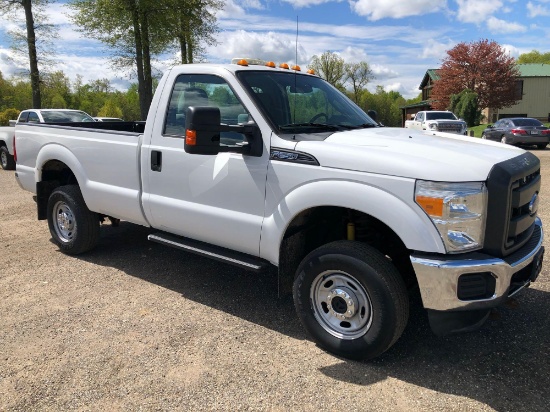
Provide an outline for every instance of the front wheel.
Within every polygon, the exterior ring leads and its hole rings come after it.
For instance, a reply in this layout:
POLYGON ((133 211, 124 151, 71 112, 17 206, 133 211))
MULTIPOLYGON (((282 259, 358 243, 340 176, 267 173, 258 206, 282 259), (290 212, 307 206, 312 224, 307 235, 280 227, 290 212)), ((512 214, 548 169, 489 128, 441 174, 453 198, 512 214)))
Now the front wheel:
POLYGON ((16 165, 14 159, 14 158, 9 152, 6 146, 2 146, 1 148, 0 146, 0 166, 1 166, 3 170, 14 170, 16 165))
POLYGON ((501 138, 500 142, 504 144, 507 144, 507 141, 505 136, 503 135, 501 138))
POLYGON ((90 211, 87 207, 78 186, 73 185, 59 187, 53 191, 48 200, 48 224, 53 240, 64 253, 74 255, 86 252, 92 249, 97 245, 99 238, 99 216, 95 213, 90 211))
POLYGON ((485 140, 486 138, 487 140, 486 134, 484 133, 482 133, 481 138, 485 140))
POLYGON ((336 241, 323 246, 308 254, 298 267, 293 288, 294 301, 298 315, 305 328, 320 346, 337 355, 352 359, 371 359, 381 354, 391 347, 401 335, 406 325, 409 311, 408 297, 404 282, 396 269, 388 259, 375 249, 365 244, 348 241, 336 241))

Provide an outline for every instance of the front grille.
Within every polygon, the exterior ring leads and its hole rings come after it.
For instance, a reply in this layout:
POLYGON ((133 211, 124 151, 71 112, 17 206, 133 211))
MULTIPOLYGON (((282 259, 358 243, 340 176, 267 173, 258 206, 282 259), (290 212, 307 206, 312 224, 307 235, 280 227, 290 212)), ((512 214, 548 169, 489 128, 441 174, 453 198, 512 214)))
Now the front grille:
POLYGON ((458 124, 446 123, 439 123, 438 126, 438 131, 456 133, 461 131, 462 129, 462 125, 458 124))
POLYGON ((537 199, 541 184, 540 173, 540 160, 534 155, 527 152, 517 157, 495 165, 489 174, 487 185, 489 197, 484 251, 498 257, 508 256, 525 244, 533 234, 534 224, 537 214, 536 207, 538 203, 537 199))

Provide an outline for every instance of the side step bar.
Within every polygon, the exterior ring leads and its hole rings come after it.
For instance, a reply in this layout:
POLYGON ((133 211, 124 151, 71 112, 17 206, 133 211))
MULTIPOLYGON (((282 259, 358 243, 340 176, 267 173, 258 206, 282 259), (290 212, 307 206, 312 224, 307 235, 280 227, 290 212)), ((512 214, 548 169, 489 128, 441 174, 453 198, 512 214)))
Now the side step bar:
POLYGON ((271 264, 267 261, 256 257, 217 246, 211 245, 207 243, 163 233, 148 234, 148 240, 185 251, 203 256, 222 262, 237 266, 250 271, 262 272, 271 264))

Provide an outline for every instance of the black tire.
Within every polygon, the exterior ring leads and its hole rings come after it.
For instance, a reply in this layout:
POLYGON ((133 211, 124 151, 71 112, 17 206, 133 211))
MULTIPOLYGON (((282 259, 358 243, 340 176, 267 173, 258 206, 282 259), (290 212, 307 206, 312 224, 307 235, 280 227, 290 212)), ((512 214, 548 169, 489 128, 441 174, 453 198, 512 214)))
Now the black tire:
POLYGON ((48 224, 53 241, 57 244, 61 251, 67 254, 76 255, 86 252, 92 249, 97 245, 99 238, 99 216, 95 213, 90 211, 87 207, 78 186, 74 185, 62 186, 53 191, 49 198, 47 212, 48 220, 48 224))
POLYGON ((538 150, 544 150, 546 148, 547 144, 537 144, 536 146, 538 150))
POLYGON ((306 330, 320 346, 337 355, 351 359, 371 359, 383 353, 393 345, 401 335, 407 323, 409 312, 409 303, 407 291, 403 280, 391 262, 377 250, 365 244, 349 241, 336 241, 320 247, 306 256, 297 269, 293 290, 294 302, 299 317, 306 330))
POLYGON ((7 147, 5 146, 1 146, 0 149, 0 166, 1 166, 3 170, 14 170, 16 166, 16 164, 14 158, 9 152, 7 147))

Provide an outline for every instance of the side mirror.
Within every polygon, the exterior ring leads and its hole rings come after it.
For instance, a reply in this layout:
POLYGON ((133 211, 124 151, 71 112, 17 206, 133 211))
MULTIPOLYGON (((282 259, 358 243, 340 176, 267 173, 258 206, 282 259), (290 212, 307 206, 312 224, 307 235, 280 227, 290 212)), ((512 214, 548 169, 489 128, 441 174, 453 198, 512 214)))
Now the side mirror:
POLYGON ((494 126, 490 124, 489 125, 488 123, 487 128, 491 129, 495 127, 494 126))
POLYGON ((372 120, 373 120, 377 123, 378 123, 377 118, 377 112, 374 110, 368 110, 367 113, 368 116, 372 118, 372 120))
POLYGON ((233 125, 221 124, 221 118, 220 109, 216 107, 196 107, 192 106, 187 109, 185 127, 185 137, 184 150, 188 153, 192 154, 213 155, 223 152, 230 152, 241 153, 246 155, 260 157, 263 152, 263 142, 261 133, 259 128, 253 121, 240 125, 233 125), (235 146, 220 145, 220 133, 229 132, 240 133, 244 135, 247 140, 237 142, 235 146))
POLYGON ((188 107, 186 114, 186 129, 184 149, 187 153, 194 154, 217 154, 220 150, 220 132, 219 128, 221 120, 220 110, 216 107, 188 107))

